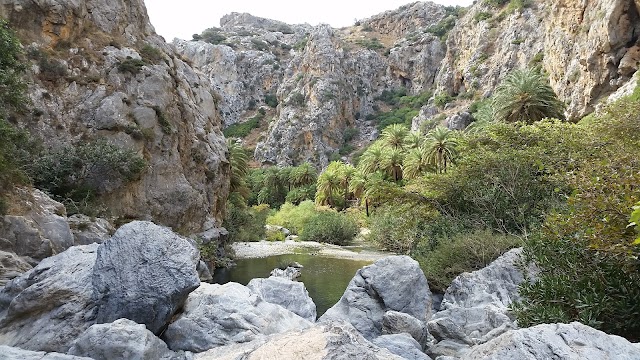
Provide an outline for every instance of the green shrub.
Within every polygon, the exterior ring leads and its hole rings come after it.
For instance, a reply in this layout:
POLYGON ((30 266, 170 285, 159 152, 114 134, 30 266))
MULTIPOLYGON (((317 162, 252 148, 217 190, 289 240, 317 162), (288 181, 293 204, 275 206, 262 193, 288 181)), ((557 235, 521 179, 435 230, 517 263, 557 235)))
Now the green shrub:
POLYGON ((544 237, 531 240, 525 247, 525 256, 528 261, 533 261, 542 270, 536 282, 521 284, 519 291, 523 301, 512 306, 520 327, 526 327, 544 323, 568 323, 572 321, 578 321, 608 333, 622 336, 632 341, 640 341, 640 273, 637 261, 625 254, 592 249, 587 242, 570 239, 551 239, 544 237))
POLYGON ((369 220, 369 227, 371 231, 370 238, 371 240, 387 250, 401 254, 407 254, 413 250, 416 243, 428 241, 428 224, 436 215, 430 206, 421 205, 412 203, 390 203, 382 206, 376 209, 369 220))
POLYGON ((227 202, 227 211, 222 225, 229 231, 228 240, 230 243, 235 242, 246 242, 259 241, 263 239, 265 235, 265 229, 266 219, 270 209, 268 205, 260 205, 248 207, 241 204, 237 204, 233 201, 227 202))
POLYGON ((357 44, 367 49, 372 50, 378 50, 384 48, 384 46, 377 38, 373 38, 371 39, 360 39, 356 41, 356 45, 357 44))
POLYGON ((146 65, 146 64, 143 60, 139 59, 127 58, 127 59, 121 62, 119 62, 117 66, 119 71, 122 73, 129 73, 135 75, 139 73, 141 71, 142 67, 146 65))
POLYGON ((501 255, 511 249, 522 245, 522 241, 518 237, 495 234, 490 231, 486 230, 469 233, 462 233, 440 241, 434 250, 417 252, 413 255, 419 263, 429 282, 430 287, 439 292, 444 292, 454 279, 463 272, 469 272, 481 269, 485 267, 501 255))
POLYGON ((224 129, 223 128, 223 133, 225 137, 244 138, 250 134, 252 130, 258 128, 260 125, 260 117, 253 117, 247 121, 230 125, 224 129))
POLYGON ((339 245, 349 245, 358 232, 358 227, 354 220, 343 214, 331 211, 321 211, 312 216, 305 225, 304 229, 300 236, 300 241, 312 241, 328 243, 339 245))
POLYGON ((36 187, 46 191, 67 205, 67 209, 72 213, 80 210, 77 204, 89 206, 95 198, 139 177, 146 166, 145 160, 133 151, 123 149, 115 145, 102 140, 98 140, 77 146, 68 145, 48 151, 42 154, 29 165, 28 172, 36 187))
POLYGON ((278 105, 278 101, 276 95, 272 94, 266 94, 265 97, 264 101, 265 103, 266 104, 272 108, 276 108, 278 105))
POLYGON ((297 50, 295 51, 300 51, 304 49, 306 46, 308 42, 308 36, 306 36, 294 44, 293 49, 297 50))
POLYGON ((226 39, 226 37, 218 32, 222 31, 221 30, 217 28, 211 28, 204 30, 201 35, 197 39, 194 35, 194 40, 201 40, 215 45, 223 43, 226 39))
POLYGON ((161 50, 149 44, 145 44, 140 51, 140 55, 145 62, 151 64, 156 64, 160 62, 165 58, 161 50))
POLYGON ((315 181, 314 183, 309 185, 297 187, 292 189, 288 192, 286 196, 285 201, 296 205, 306 200, 311 201, 315 199, 316 189, 315 181))
POLYGON ((164 114, 164 112, 157 106, 153 106, 153 110, 155 111, 157 119, 163 133, 168 135, 172 133, 172 128, 171 124, 164 114))
POLYGON ((454 100, 454 98, 447 93, 443 92, 436 94, 434 98, 434 104, 440 108, 444 108, 446 104, 447 104, 454 100))
POLYGON ((257 39, 251 39, 251 42, 253 46, 256 50, 263 51, 269 50, 268 49, 269 47, 267 43, 261 40, 257 39))
POLYGON ((494 16, 491 13, 487 12, 479 12, 474 15, 474 20, 477 22, 485 21, 490 19, 494 16))
POLYGON ((271 242, 276 241, 284 241, 286 237, 285 238, 285 234, 282 231, 278 230, 275 230, 271 231, 267 231, 266 234, 266 240, 271 242))
POLYGON ((288 103, 289 105, 300 106, 300 107, 305 105, 306 99, 305 95, 297 92, 294 93, 290 95, 288 103))
POLYGON ((317 212, 314 201, 309 200, 304 200, 297 206, 287 202, 288 203, 283 204, 277 212, 266 219, 267 223, 271 225, 278 225, 287 228, 294 234, 301 235, 306 225, 311 218, 317 214, 317 212))

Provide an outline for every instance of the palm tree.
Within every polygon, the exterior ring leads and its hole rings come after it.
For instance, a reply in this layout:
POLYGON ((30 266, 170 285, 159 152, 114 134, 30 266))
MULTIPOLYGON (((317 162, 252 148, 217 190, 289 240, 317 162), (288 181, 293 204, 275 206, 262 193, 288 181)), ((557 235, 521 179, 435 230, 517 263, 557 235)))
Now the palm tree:
POLYGON ((418 177, 427 171, 435 171, 434 164, 430 161, 429 154, 429 148, 422 146, 418 148, 410 149, 405 156, 403 164, 403 176, 408 179, 414 179, 418 177))
POLYGON ((369 214, 369 210, 368 201, 364 195, 365 189, 366 191, 367 175, 360 170, 356 170, 353 175, 349 184, 349 191, 353 194, 355 198, 359 199, 363 199, 365 203, 366 215, 368 218, 369 214))
POLYGON ((495 116, 498 121, 514 122, 522 121, 528 123, 532 123, 540 120, 544 118, 556 118, 564 120, 564 113, 566 105, 558 99, 555 93, 541 73, 535 69, 525 69, 523 70, 517 70, 509 74, 496 89, 492 102, 495 116))
POLYGON ((384 147, 380 142, 376 142, 365 151, 361 157, 359 162, 358 167, 363 173, 368 174, 374 173, 381 170, 381 166, 384 156, 384 147))
POLYGON ((423 143, 424 141, 424 136, 418 132, 413 132, 413 131, 408 133, 405 137, 404 142, 406 148, 411 149, 419 148, 423 143))
POLYGON ((332 169, 327 168, 318 178, 317 185, 316 199, 316 203, 320 205, 328 205, 333 207, 334 203, 334 193, 340 190, 341 186, 340 176, 332 169))
POLYGON ((344 193, 344 208, 346 208, 350 192, 349 191, 349 185, 356 171, 355 167, 351 165, 340 162, 341 164, 340 169, 339 167, 338 173, 344 193))
POLYGON ((383 160, 382 167, 394 180, 396 183, 402 179, 402 165, 404 158, 404 153, 401 149, 391 148, 385 148, 383 160))
POLYGON ((245 181, 248 171, 248 156, 246 152, 242 147, 242 146, 231 139, 227 139, 227 146, 229 151, 230 175, 230 193, 238 193, 246 199, 249 195, 249 190, 245 181))
POLYGON ((438 173, 442 173, 446 172, 447 166, 454 161, 457 154, 456 148, 458 144, 456 140, 452 137, 454 132, 444 127, 438 126, 427 135, 427 157, 429 162, 435 165, 438 173))
POLYGON ((393 124, 388 126, 382 131, 381 138, 383 143, 395 149, 403 149, 405 144, 405 138, 409 132, 406 126, 399 124, 393 124))
POLYGON ((294 168, 293 168, 290 174, 290 182, 293 186, 297 187, 311 184, 315 182, 317 177, 317 171, 310 163, 306 162, 294 168))

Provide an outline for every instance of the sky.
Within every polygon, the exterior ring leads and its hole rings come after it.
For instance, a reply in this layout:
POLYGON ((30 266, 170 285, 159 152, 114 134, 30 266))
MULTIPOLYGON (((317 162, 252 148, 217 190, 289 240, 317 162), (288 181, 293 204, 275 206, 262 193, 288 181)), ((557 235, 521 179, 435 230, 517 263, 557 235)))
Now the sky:
MULTIPOLYGON (((166 41, 171 41, 176 37, 184 39, 191 39, 193 34, 200 33, 205 29, 219 25, 219 20, 223 15, 233 12, 247 12, 253 15, 282 21, 291 24, 307 23, 314 25, 321 23, 327 23, 336 28, 352 25, 356 19, 363 19, 385 11, 395 9, 405 4, 416 2, 413 0, 343 0, 339 1, 331 0, 302 1, 298 0, 191 0, 170 1, 166 0, 145 0, 146 5, 151 22, 157 33, 164 37, 166 41)), ((446 5, 456 5, 467 6, 471 4, 472 0, 435 0, 434 2, 446 5)))

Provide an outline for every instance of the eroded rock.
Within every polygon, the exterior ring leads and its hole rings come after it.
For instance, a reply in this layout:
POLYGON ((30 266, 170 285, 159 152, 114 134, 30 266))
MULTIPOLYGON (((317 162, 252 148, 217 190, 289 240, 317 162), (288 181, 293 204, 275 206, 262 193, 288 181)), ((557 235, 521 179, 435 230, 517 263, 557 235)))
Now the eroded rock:
POLYGON ((266 301, 281 306, 290 311, 311 322, 315 322, 316 318, 316 307, 313 301, 310 297, 303 283, 275 277, 271 277, 264 279, 253 279, 248 283, 247 287, 254 292, 262 297, 266 301))

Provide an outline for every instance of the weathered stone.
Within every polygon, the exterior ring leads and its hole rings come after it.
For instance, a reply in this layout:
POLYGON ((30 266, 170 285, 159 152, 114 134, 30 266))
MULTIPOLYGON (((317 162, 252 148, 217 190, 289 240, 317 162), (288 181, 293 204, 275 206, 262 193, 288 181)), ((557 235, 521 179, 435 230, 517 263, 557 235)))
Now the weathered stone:
POLYGON ((421 321, 425 321, 431 316, 431 294, 425 277, 417 262, 407 256, 391 256, 377 261, 373 265, 367 266, 359 270, 349 284, 344 294, 336 305, 331 308, 321 317, 319 321, 345 320, 349 322, 368 339, 373 339, 381 334, 384 314, 390 310, 406 313, 421 321))
POLYGON ((17 200, 7 215, 0 217, 0 249, 22 256, 31 257, 37 261, 62 252, 73 245, 74 241, 66 216, 66 209, 62 204, 52 199, 42 191, 30 188, 16 188, 14 196, 17 200))
MULTIPOLYGON (((522 252, 522 248, 510 250, 483 269, 469 273, 463 273, 454 280, 445 293, 441 306, 441 310, 432 317, 427 324, 429 332, 439 343, 429 347, 429 354, 435 357, 441 355, 458 356, 467 351, 470 346, 486 342, 509 330, 518 328, 509 314, 508 306, 514 301, 519 300, 518 287, 525 280, 525 276, 517 266, 522 252)), ((527 277, 532 280, 536 274, 536 268, 527 268, 527 277)))
POLYGON ((423 349, 428 339, 428 331, 425 323, 408 314, 395 311, 387 311, 383 316, 381 333, 384 335, 391 334, 399 334, 404 333, 408 334, 420 344, 423 349))
POLYGON ((10 252, 0 251, 0 289, 9 281, 32 269, 32 267, 24 258, 20 257, 15 254, 10 252))
POLYGON ((202 281, 209 281, 213 280, 213 277, 210 270, 208 266, 205 262, 201 260, 201 261, 198 262, 197 268, 199 279, 202 281))
POLYGON ((362 337, 351 325, 344 323, 332 323, 317 325, 305 330, 289 332, 282 334, 260 338, 248 343, 230 345, 213 349, 195 356, 195 360, 235 360, 239 359, 252 360, 296 360, 300 359, 311 360, 346 360, 359 359, 382 360, 401 360, 402 358, 374 345, 362 337))
POLYGON ((99 246, 92 281, 96 294, 96 301, 98 306, 97 323, 109 323, 121 318, 127 318, 146 325, 149 330, 157 334, 161 332, 174 314, 183 304, 190 292, 197 288, 200 283, 196 268, 199 261, 199 254, 196 248, 186 239, 179 236, 168 229, 149 222, 134 221, 119 228, 110 240, 99 246))
POLYGON ((266 301, 281 306, 290 311, 311 322, 315 322, 316 318, 316 307, 313 301, 310 297, 303 283, 276 277, 272 277, 265 279, 252 279, 247 286, 250 290, 262 297, 266 301))
POLYGON ((431 358, 422 352, 422 347, 417 341, 407 334, 396 334, 382 335, 374 339, 372 342, 375 345, 388 350, 392 353, 408 360, 431 360, 431 358))
POLYGON ((272 270, 270 273, 270 277, 281 278, 289 280, 294 280, 300 277, 301 273, 300 268, 296 267, 289 266, 284 269, 277 268, 272 270))
POLYGON ((236 343, 242 343, 251 341, 262 335, 269 335, 294 330, 304 329, 311 326, 310 322, 278 305, 269 303, 246 287, 236 283, 228 283, 223 285, 203 283, 200 287, 190 294, 182 312, 176 320, 172 322, 164 333, 163 338, 172 350, 182 350, 196 352, 201 352, 216 347, 236 343))
POLYGON ((0 359, 5 360, 92 360, 91 358, 83 357, 79 357, 60 353, 50 352, 48 353, 44 352, 40 352, 25 350, 15 347, 0 345, 0 359))
POLYGON ((80 214, 76 214, 69 217, 67 220, 74 237, 74 245, 87 245, 93 243, 101 243, 109 239, 115 231, 115 229, 107 220, 100 218, 91 219, 90 217, 80 214))
POLYGON ((462 112, 455 115, 448 117, 445 122, 448 129, 453 130, 463 130, 472 123, 473 117, 467 112, 462 112))
POLYGON ((98 244, 73 247, 57 255, 45 259, 33 269, 9 282, 0 292, 0 344, 19 347, 23 349, 52 352, 66 352, 77 337, 95 322, 97 310, 95 304, 92 283, 93 272, 98 244))
POLYGON ((484 344, 477 346, 461 358, 461 360, 479 360, 483 359, 502 360, 518 359, 523 360, 542 360, 551 359, 566 360, 573 359, 596 360, 606 359, 627 360, 640 359, 640 348, 637 344, 633 344, 621 337, 607 334, 577 322, 569 324, 544 324, 529 328, 510 331, 484 344))
POLYGON ((125 360, 162 359, 166 360, 177 358, 177 354, 170 351, 165 343, 148 330, 144 325, 136 323, 127 319, 119 319, 112 323, 106 324, 97 324, 90 327, 74 342, 73 346, 69 349, 68 354, 88 357, 97 360, 125 360))

